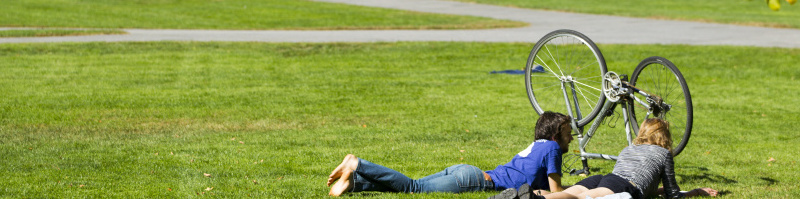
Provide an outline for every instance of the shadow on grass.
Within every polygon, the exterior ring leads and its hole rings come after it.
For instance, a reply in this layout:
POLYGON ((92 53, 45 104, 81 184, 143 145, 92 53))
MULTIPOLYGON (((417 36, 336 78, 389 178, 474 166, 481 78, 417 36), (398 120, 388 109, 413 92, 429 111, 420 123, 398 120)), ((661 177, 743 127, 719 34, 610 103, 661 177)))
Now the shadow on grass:
POLYGON ((758 178, 764 181, 765 181, 767 186, 775 185, 775 184, 779 183, 779 181, 771 178, 763 177, 758 178))
POLYGON ((375 197, 380 196, 385 194, 387 193, 381 192, 370 191, 368 192, 361 192, 349 193, 341 196, 352 197, 375 197))
POLYGON ((718 193, 717 197, 718 196, 722 196, 727 195, 732 193, 731 191, 725 190, 719 190, 718 193))
POLYGON ((704 167, 698 167, 690 166, 688 167, 682 167, 682 169, 691 170, 695 172, 682 172, 685 173, 691 173, 689 174, 683 174, 677 173, 676 176, 678 176, 682 179, 682 183, 701 183, 705 182, 716 183, 733 184, 738 183, 738 181, 728 178, 722 175, 712 173, 708 168, 704 167))

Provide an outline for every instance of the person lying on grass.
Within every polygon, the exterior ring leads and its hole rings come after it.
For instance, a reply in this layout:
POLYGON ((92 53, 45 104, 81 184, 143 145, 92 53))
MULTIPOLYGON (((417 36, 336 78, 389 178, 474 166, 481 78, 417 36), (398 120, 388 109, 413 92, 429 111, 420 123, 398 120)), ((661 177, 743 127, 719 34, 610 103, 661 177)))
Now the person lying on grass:
POLYGON ((420 193, 431 192, 450 192, 454 193, 491 190, 501 190, 518 187, 524 184, 528 184, 537 189, 551 190, 555 192, 563 189, 561 185, 561 174, 562 154, 568 150, 568 145, 573 139, 571 135, 570 117, 563 114, 551 112, 544 112, 537 121, 534 132, 534 140, 527 148, 516 155, 506 164, 497 166, 494 170, 484 171, 474 166, 463 164, 449 167, 438 173, 415 180, 410 178, 399 172, 357 157, 351 154, 346 155, 342 163, 333 170, 327 181, 327 187, 333 184, 328 195, 339 196, 347 192, 375 191, 386 192, 420 193))
MULTIPOLYGON (((649 118, 642 123, 637 137, 631 145, 622 150, 611 174, 605 175, 595 175, 582 180, 562 192, 546 194, 542 196, 533 194, 538 192, 527 193, 521 192, 514 194, 507 194, 515 190, 504 191, 495 198, 516 198, 581 199, 589 197, 593 198, 625 192, 629 193, 634 199, 639 199, 655 197, 662 194, 667 198, 677 198, 697 196, 716 196, 719 192, 710 188, 698 188, 682 194, 675 178, 674 165, 671 146, 672 142, 668 122, 657 118, 649 118), (659 183, 663 183, 663 189, 658 188, 659 183)), ((533 190, 523 186, 518 190, 533 190)))

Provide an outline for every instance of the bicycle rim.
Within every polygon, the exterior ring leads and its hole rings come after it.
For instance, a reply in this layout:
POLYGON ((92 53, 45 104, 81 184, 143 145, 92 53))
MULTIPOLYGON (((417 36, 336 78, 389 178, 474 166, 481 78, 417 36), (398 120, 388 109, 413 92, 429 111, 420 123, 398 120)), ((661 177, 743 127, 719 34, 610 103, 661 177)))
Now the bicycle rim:
POLYGON ((605 97, 602 93, 602 76, 607 70, 604 57, 595 44, 586 36, 576 31, 570 30, 558 30, 548 34, 538 41, 530 53, 526 66, 526 73, 525 77, 528 96, 531 104, 537 113, 541 114, 546 111, 551 111, 568 114, 567 103, 571 106, 573 115, 577 117, 579 126, 584 126, 595 117, 602 107, 605 97), (565 100, 563 86, 566 91, 568 102, 565 100))
MULTIPOLYGON (((673 106, 660 118, 668 121, 673 143, 673 155, 676 156, 681 153, 687 144, 692 130, 693 114, 691 97, 688 86, 683 76, 674 64, 665 58, 659 57, 651 57, 642 61, 636 68, 631 77, 630 83, 638 88, 655 95, 660 96, 665 103, 673 106)), ((627 102, 629 112, 634 118, 633 124, 640 125, 645 119, 655 117, 653 111, 649 110, 642 106, 637 102, 627 102)))

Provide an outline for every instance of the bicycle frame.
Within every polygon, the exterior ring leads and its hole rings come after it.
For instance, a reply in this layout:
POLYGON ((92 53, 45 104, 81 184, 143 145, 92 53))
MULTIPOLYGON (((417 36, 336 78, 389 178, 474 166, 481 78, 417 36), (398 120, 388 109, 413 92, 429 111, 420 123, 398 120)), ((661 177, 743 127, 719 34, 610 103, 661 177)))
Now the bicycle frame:
POLYGON ((572 118, 571 125, 574 132, 577 133, 577 139, 579 142, 580 157, 584 168, 580 170, 573 169, 570 173, 574 175, 579 174, 590 174, 587 159, 598 159, 617 160, 618 156, 605 154, 587 152, 585 148, 605 118, 611 115, 616 106, 621 104, 625 127, 626 137, 629 145, 631 145, 634 138, 632 135, 639 130, 638 125, 632 123, 634 115, 628 115, 627 107, 622 103, 637 103, 649 109, 650 107, 648 100, 643 101, 634 95, 635 92, 647 98, 654 96, 642 90, 628 84, 627 80, 622 80, 622 85, 623 89, 628 89, 634 91, 621 96, 623 98, 615 102, 608 100, 605 101, 601 110, 593 120, 589 129, 584 131, 584 126, 578 126, 578 122, 582 117, 580 108, 578 105, 578 99, 575 92, 575 82, 568 76, 562 79, 561 87, 567 110, 572 118), (568 94, 567 87, 571 88, 573 96, 573 103, 571 103, 568 94), (574 104, 574 113, 572 106, 574 104))

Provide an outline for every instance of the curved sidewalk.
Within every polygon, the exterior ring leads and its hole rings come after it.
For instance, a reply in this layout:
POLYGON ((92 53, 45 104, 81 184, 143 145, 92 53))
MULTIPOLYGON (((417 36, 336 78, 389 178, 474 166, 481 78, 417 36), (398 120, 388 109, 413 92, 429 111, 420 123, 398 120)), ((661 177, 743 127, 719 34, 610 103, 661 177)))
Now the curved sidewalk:
POLYGON ((677 44, 700 45, 727 45, 800 48, 800 30, 790 29, 768 28, 693 22, 635 18, 535 10, 436 0, 316 0, 320 1, 436 13, 477 16, 528 22, 530 26, 519 28, 476 30, 333 30, 329 31, 229 30, 160 30, 124 29, 130 34, 122 35, 106 35, 26 38, 0 38, 0 43, 57 42, 82 42, 103 41, 107 42, 130 41, 245 41, 268 42, 336 42, 451 41, 504 42, 535 42, 542 36, 551 31, 558 29, 573 29, 584 33, 597 43, 612 44, 677 44))

